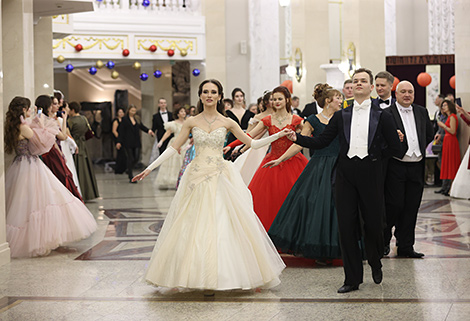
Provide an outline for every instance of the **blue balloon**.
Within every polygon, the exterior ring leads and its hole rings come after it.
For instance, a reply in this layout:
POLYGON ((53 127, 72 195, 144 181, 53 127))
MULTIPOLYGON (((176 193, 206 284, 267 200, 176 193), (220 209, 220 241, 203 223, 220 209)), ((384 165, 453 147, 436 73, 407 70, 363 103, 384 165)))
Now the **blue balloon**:
POLYGON ((148 7, 150 5, 150 1, 148 0, 143 0, 142 4, 144 7, 148 7))
POLYGON ((148 78, 148 74, 144 73, 143 72, 140 76, 140 78, 142 81, 146 81, 148 78))
POLYGON ((157 69, 153 74, 155 78, 160 78, 162 76, 162 72, 161 71, 157 69))
POLYGON ((109 61, 106 63, 106 67, 109 69, 113 69, 115 65, 116 64, 112 61, 109 61))
POLYGON ((97 72, 97 68, 93 66, 91 67, 90 67, 88 71, 91 75, 95 75, 97 72))
POLYGON ((197 77, 198 76, 200 75, 200 70, 196 68, 196 70, 195 68, 192 72, 193 75, 197 77))
POLYGON ((74 68, 72 64, 68 64, 65 66, 65 70, 68 72, 72 72, 74 68))

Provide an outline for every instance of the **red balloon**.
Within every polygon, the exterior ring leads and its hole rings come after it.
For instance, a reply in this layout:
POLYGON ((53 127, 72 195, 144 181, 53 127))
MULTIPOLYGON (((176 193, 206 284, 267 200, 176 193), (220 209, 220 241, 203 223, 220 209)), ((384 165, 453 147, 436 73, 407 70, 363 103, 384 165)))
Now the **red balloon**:
POLYGON ((155 52, 157 49, 158 48, 154 45, 151 45, 149 48, 149 49, 151 52, 155 52))
POLYGON ((83 50, 83 46, 80 44, 78 44, 74 47, 77 52, 81 52, 79 51, 83 50))
POLYGON ((455 89, 455 80, 456 82, 455 77, 455 75, 451 77, 449 81, 449 86, 450 84, 451 88, 455 89))
POLYGON ((122 52, 122 55, 126 57, 129 56, 130 52, 128 49, 124 49, 122 52))
POLYGON ((170 49, 167 51, 168 56, 172 57, 174 54, 174 50, 170 49))
POLYGON ((292 80, 286 80, 281 83, 281 86, 283 86, 287 88, 292 95, 293 91, 293 85, 292 80))
POLYGON ((397 77, 394 77, 394 79, 392 87, 392 89, 390 90, 395 91, 397 86, 400 81, 397 77))
POLYGON ((432 81, 432 79, 431 75, 425 72, 421 72, 417 77, 417 81, 420 86, 425 87, 429 85, 432 81))

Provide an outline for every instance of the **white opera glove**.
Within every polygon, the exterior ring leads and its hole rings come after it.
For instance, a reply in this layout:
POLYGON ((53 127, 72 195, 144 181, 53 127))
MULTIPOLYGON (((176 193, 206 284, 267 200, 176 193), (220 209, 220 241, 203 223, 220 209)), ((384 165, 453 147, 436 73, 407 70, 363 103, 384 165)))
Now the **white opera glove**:
POLYGON ((166 148, 166 149, 155 161, 146 168, 146 170, 150 170, 151 171, 158 167, 159 166, 168 159, 172 157, 173 155, 177 153, 177 151, 171 146, 170 146, 166 148))
POLYGON ((264 146, 268 145, 273 142, 280 138, 281 131, 277 133, 264 138, 258 139, 253 139, 251 142, 251 148, 256 149, 258 149, 264 146))

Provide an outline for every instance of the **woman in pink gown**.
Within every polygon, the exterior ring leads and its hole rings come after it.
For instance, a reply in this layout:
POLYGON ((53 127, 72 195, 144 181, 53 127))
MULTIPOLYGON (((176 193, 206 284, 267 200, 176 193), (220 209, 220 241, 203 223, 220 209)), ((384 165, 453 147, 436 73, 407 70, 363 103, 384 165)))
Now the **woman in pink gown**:
MULTIPOLYGON (((267 167, 263 167, 267 162, 278 159, 293 143, 285 137, 274 141, 271 145, 271 151, 266 155, 257 171, 254 175, 248 187, 252 194, 255 212, 258 216, 265 229, 268 230, 292 187, 308 162, 304 155, 299 153, 282 163, 272 168, 267 167)), ((270 135, 276 134, 286 128, 294 131, 301 130, 302 126, 302 118, 296 115, 291 115, 291 110, 290 93, 286 87, 280 86, 273 90, 273 105, 274 113, 262 119, 251 133, 252 137, 257 137, 259 133, 263 132, 267 130, 270 135)))
POLYGON ((43 116, 37 116, 25 122, 24 117, 29 117, 30 100, 22 97, 15 97, 10 103, 5 122, 5 153, 15 152, 16 156, 5 177, 7 240, 10 246, 12 257, 28 257, 48 255, 52 250, 66 243, 73 242, 88 237, 96 230, 97 226, 95 219, 86 207, 78 198, 74 197, 41 160, 38 156, 50 150, 55 143, 59 129, 56 123, 43 116))

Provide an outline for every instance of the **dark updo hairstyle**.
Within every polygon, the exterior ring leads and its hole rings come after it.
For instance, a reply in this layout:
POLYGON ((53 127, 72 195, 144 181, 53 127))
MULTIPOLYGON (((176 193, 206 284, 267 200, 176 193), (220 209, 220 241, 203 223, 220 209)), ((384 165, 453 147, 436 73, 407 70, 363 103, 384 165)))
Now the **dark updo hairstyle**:
POLYGON ((447 103, 448 108, 451 114, 457 114, 456 106, 455 105, 452 101, 448 99, 444 99, 442 103, 441 104, 441 110, 444 103, 447 103))
POLYGON ((74 112, 78 114, 79 113, 81 109, 81 105, 77 102, 73 101, 74 102, 70 102, 69 107, 69 109, 74 111, 74 112))
MULTIPOLYGON (((223 100, 224 99, 223 88, 221 84, 218 80, 214 79, 206 79, 199 85, 198 94, 199 98, 201 95, 203 90, 203 86, 208 83, 211 83, 217 86, 218 90, 218 94, 220 95, 220 99, 217 102, 217 106, 216 108, 218 112, 224 116, 226 116, 223 100)), ((201 100, 199 99, 197 106, 197 112, 198 114, 202 112, 204 110, 204 106, 201 100)))
POLYGON ((262 104, 263 110, 260 112, 263 112, 267 110, 267 107, 269 103, 269 101, 272 95, 272 92, 270 91, 265 91, 262 98, 262 104))
POLYGON ((334 96, 338 95, 342 96, 341 92, 337 90, 332 88, 329 84, 325 83, 326 84, 321 84, 316 87, 314 93, 314 97, 317 102, 318 105, 322 108, 324 108, 326 101, 326 99, 332 100, 334 96))
POLYGON ((178 115, 180 111, 180 110, 184 109, 182 110, 186 110, 184 111, 187 112, 187 109, 186 108, 181 106, 181 107, 176 108, 173 113, 173 117, 175 121, 176 120, 179 118, 178 115))
POLYGON ((232 95, 232 100, 236 101, 235 100, 235 95, 237 92, 241 92, 243 96, 244 100, 244 105, 245 103, 245 94, 241 88, 235 88, 232 90, 231 97, 232 95))
POLYGON ((50 109, 52 105, 52 100, 50 96, 46 95, 41 95, 36 98, 35 105, 38 109, 42 109, 43 114, 44 114, 47 116, 49 116, 50 109))
POLYGON ((13 153, 15 150, 18 144, 20 132, 21 116, 25 115, 24 109, 29 109, 31 105, 31 102, 28 98, 17 96, 10 103, 8 109, 5 116, 4 131, 4 149, 6 153, 13 153))
POLYGON ((272 95, 276 94, 274 93, 279 93, 283 94, 286 100, 286 109, 289 114, 291 111, 291 96, 290 92, 287 87, 283 86, 278 86, 272 91, 272 95))

